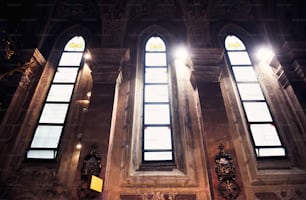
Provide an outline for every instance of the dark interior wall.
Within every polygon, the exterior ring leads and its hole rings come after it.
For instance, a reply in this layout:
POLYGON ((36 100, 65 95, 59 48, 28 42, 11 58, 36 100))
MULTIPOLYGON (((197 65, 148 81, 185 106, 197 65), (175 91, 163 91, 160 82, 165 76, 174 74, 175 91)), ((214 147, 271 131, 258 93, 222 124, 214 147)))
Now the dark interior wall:
MULTIPOLYGON (((106 173, 106 168, 109 140, 109 136, 116 82, 116 77, 121 69, 121 48, 129 50, 129 62, 124 68, 124 75, 133 75, 122 79, 126 82, 130 77, 131 85, 126 95, 134 94, 134 81, 138 59, 139 41, 149 36, 151 31, 157 34, 164 34, 167 41, 172 44, 183 44, 198 50, 211 48, 205 60, 203 55, 199 56, 207 65, 199 64, 198 69, 209 77, 212 68, 218 72, 219 63, 212 65, 208 61, 212 56, 214 48, 223 49, 225 35, 230 34, 240 35, 252 54, 258 44, 269 44, 278 51, 283 50, 279 58, 284 58, 284 70, 279 72, 286 75, 278 76, 280 83, 284 79, 279 90, 284 89, 289 100, 292 96, 297 95, 291 106, 301 105, 300 116, 305 117, 306 110, 305 83, 305 59, 306 23, 305 1, 301 0, 257 0, 187 0, 146 0, 104 0, 76 1, 68 0, 48 1, 36 0, 32 1, 10 0, 2 0, 0 4, 0 76, 19 67, 32 56, 25 52, 37 48, 46 60, 52 57, 52 52, 61 49, 71 36, 77 34, 84 36, 88 48, 94 51, 95 59, 91 63, 95 68, 92 73, 98 80, 94 79, 92 106, 90 112, 91 116, 86 120, 86 129, 88 134, 83 140, 89 144, 95 142, 96 138, 102 135, 105 140, 97 142, 102 146, 98 151, 103 152, 103 164, 102 173, 106 173), (287 49, 282 46, 288 41, 294 41, 298 44, 287 49), (112 78, 111 83, 104 84, 105 79, 109 75, 107 70, 111 71, 112 78), (7 50, 13 51, 12 56, 7 60, 7 50)), ((204 120, 206 147, 208 149, 210 178, 215 178, 214 169, 214 157, 219 141, 225 139, 228 143, 228 149, 235 157, 235 145, 230 140, 232 136, 228 130, 228 120, 226 114, 226 103, 223 96, 218 74, 211 83, 202 83, 198 85, 200 104, 203 110, 203 117, 199 120, 204 120)), ((23 71, 17 72, 4 76, 0 81, 0 122, 4 117, 19 84, 23 71)), ((16 121, 12 120, 10 125, 15 127, 14 131, 1 134, 10 136, 11 143, 2 146, 6 141, 1 138, 0 147, 6 146, 5 151, 9 149, 10 144, 14 143, 14 137, 18 132, 28 106, 40 76, 40 70, 32 80, 32 88, 24 91, 27 95, 20 115, 16 121)), ((23 175, 27 175, 26 180, 30 183, 31 177, 25 169, 12 172, 14 179, 19 181, 23 175)), ((57 177, 48 171, 47 178, 55 182, 50 182, 46 186, 46 190, 53 184, 52 193, 56 193, 57 177)), ((5 188, 10 187, 10 194, 14 194, 12 185, 5 185, 1 191, 4 198, 9 191, 5 188)), ((270 194, 258 192, 258 198, 262 199, 271 196, 276 199, 276 193, 270 194)), ((304 143, 303 128, 299 128, 301 134, 295 139, 300 145, 304 143)), ((141 198, 132 194, 122 195, 123 199, 141 198)), ((213 182, 215 189, 212 193, 217 194, 217 178, 213 182)), ((37 171, 38 177, 42 177, 45 170, 37 171)), ((196 199, 195 195, 191 194, 185 199, 196 199)), ((81 154, 78 171, 81 165, 81 160, 87 152, 81 154)), ((243 189, 249 189, 254 185, 244 185, 243 189)), ((184 199, 185 195, 179 195, 176 199, 184 199)), ((10 151, 1 154, 13 155, 10 151)), ((237 174, 239 178, 248 174, 237 174)), ((241 199, 249 195, 242 193, 241 199)), ((238 170, 245 166, 237 166, 238 170)), ((296 182, 303 183, 299 178, 296 182)), ((76 182, 73 187, 79 187, 76 182)), ((71 157, 69 153, 66 158, 71 157)))

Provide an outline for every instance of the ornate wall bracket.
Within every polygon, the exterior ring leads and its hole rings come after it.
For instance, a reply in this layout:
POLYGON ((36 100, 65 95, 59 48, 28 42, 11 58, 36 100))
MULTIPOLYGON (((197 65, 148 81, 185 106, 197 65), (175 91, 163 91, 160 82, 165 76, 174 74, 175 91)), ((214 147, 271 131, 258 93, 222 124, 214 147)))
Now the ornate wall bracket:
POLYGON ((84 157, 83 164, 81 170, 81 183, 79 186, 78 191, 78 195, 80 200, 87 199, 95 199, 98 193, 92 190, 90 190, 90 186, 91 178, 93 175, 99 177, 99 176, 101 169, 101 158, 96 152, 96 147, 92 145, 90 152, 84 157))
POLYGON ((235 174, 236 172, 235 167, 232 161, 232 157, 231 154, 226 153, 224 149, 224 145, 220 144, 218 148, 219 148, 219 152, 215 157, 215 161, 216 165, 215 170, 217 174, 219 182, 218 189, 218 190, 222 197, 228 200, 233 200, 237 198, 239 196, 240 192, 240 188, 238 184, 236 183, 235 178, 236 180, 235 174))

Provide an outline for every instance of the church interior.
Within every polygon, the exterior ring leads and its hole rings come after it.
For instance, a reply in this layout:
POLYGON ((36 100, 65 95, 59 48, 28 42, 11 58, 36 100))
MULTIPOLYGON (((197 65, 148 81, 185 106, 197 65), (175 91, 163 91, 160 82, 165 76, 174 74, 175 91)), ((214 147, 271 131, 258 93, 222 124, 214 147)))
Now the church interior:
POLYGON ((108 200, 306 200, 306 2, 302 0, 86 0, 35 0, 31 1, 11 0, 1 0, 0 8, 0 200, 83 200, 87 199, 108 200))

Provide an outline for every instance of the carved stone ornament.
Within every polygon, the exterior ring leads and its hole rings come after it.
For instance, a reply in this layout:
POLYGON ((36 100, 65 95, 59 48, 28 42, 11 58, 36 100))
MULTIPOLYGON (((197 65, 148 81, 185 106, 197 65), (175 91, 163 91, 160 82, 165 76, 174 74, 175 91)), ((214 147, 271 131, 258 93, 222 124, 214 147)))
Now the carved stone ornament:
POLYGON ((87 199, 92 199, 96 198, 97 194, 98 193, 94 191, 89 189, 91 179, 92 175, 96 176, 100 177, 99 176, 101 169, 101 158, 96 152, 96 147, 94 146, 93 145, 89 153, 85 156, 83 161, 83 165, 81 169, 81 183, 79 186, 78 191, 78 195, 80 200, 87 199))
POLYGON ((206 0, 189 0, 187 1, 186 2, 186 14, 185 18, 186 22, 186 26, 188 31, 188 38, 191 46, 195 48, 204 47, 209 45, 210 37, 209 25, 209 21, 207 17, 208 15, 208 1, 206 0))
POLYGON ((165 192, 156 191, 152 192, 137 192, 137 195, 120 195, 120 200, 196 200, 196 194, 180 194, 177 192, 165 192))
POLYGON ((235 199, 239 196, 240 192, 240 188, 238 184, 236 183, 235 178, 235 172, 236 172, 234 164, 233 165, 231 154, 226 153, 224 149, 224 145, 220 143, 219 148, 219 152, 215 157, 215 161, 216 165, 215 170, 217 174, 219 181, 218 190, 222 197, 228 200, 233 200, 235 199))
POLYGON ((145 193, 141 195, 143 200, 174 200, 176 195, 178 194, 176 193, 170 193, 156 192, 153 192, 149 193, 145 193))
POLYGON ((153 191, 155 192, 151 191, 153 192, 137 192, 141 198, 141 200, 175 200, 178 195, 178 192, 167 192, 153 191))
POLYGON ((84 18, 92 16, 93 13, 95 13, 93 8, 92 1, 87 1, 73 0, 75 1, 69 0, 61 0, 63 1, 59 1, 54 11, 54 16, 57 17, 61 18, 62 17, 77 17, 84 18))
POLYGON ((140 0, 136 0, 134 9, 131 16, 135 16, 137 17, 145 15, 148 16, 158 16, 167 17, 172 18, 170 17, 175 17, 175 14, 176 4, 174 0, 152 0, 148 1, 140 0))

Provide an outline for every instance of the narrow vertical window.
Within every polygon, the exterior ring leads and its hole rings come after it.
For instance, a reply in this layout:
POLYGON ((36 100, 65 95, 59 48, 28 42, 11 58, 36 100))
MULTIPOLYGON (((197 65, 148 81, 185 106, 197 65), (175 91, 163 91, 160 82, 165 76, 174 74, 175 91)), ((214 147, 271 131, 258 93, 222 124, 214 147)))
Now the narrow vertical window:
POLYGON ((256 154, 257 157, 279 157, 286 156, 285 149, 280 140, 277 128, 274 122, 260 85, 245 46, 241 40, 235 36, 227 36, 225 40, 225 46, 228 58, 231 66, 231 70, 236 83, 242 106, 245 112, 246 118, 256 154))
POLYGON ((27 158, 34 159, 55 159, 57 155, 59 143, 64 127, 65 121, 69 107, 74 87, 78 73, 82 60, 85 43, 83 37, 74 37, 67 43, 61 56, 53 79, 39 119, 30 147, 27 153, 27 158))
POLYGON ((143 161, 173 161, 172 127, 170 109, 169 80, 166 45, 160 37, 152 37, 147 40, 145 47, 144 81, 143 102, 143 161))

